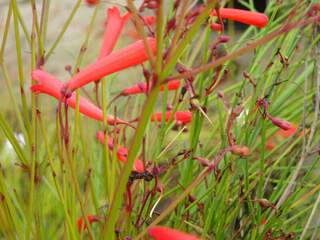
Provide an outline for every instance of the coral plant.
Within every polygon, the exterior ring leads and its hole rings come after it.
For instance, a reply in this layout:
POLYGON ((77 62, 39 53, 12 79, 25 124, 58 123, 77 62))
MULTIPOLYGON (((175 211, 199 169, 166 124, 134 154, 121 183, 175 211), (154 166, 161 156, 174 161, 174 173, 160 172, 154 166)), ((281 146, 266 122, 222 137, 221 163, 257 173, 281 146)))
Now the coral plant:
POLYGON ((319 212, 319 172, 320 38, 320 6, 317 1, 269 0, 264 13, 256 12, 253 1, 239 1, 244 9, 235 9, 232 1, 207 0, 203 1, 174 0, 112 1, 63 1, 61 13, 66 17, 65 23, 53 28, 58 1, 39 1, 31 0, 26 3, 12 0, 0 7, 1 24, 0 73, 5 83, 1 96, 3 100, 0 121, 2 156, 0 163, 0 239, 151 239, 159 240, 216 239, 292 239, 297 236, 301 239, 319 239, 320 220, 316 217, 319 212), (75 38, 64 65, 64 58, 51 60, 60 53, 66 52, 67 34, 74 32, 74 27, 81 27, 81 37, 75 38), (85 19, 85 26, 79 23, 80 17, 85 19), (31 10, 31 18, 24 15, 31 10), (244 26, 239 29, 233 22, 244 26))

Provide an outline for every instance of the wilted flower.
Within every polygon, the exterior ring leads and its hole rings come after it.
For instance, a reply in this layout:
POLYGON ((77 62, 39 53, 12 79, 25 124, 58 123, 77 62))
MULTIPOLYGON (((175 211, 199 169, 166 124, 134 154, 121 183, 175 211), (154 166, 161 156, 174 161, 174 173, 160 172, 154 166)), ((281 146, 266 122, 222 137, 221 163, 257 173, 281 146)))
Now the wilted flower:
POLYGON ((245 156, 243 157, 250 155, 250 150, 247 146, 233 145, 231 147, 231 153, 235 154, 236 155, 245 156))

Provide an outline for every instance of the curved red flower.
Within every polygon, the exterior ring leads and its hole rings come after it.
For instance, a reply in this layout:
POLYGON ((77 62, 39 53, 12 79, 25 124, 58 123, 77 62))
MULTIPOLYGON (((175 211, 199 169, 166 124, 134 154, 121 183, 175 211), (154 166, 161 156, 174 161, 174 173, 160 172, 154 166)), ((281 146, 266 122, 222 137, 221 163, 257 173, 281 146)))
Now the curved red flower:
MULTIPOLYGON (((64 97, 62 100, 61 90, 63 83, 53 76, 44 71, 40 70, 34 70, 32 73, 32 78, 37 81, 37 84, 31 86, 31 91, 37 94, 43 93, 51 96, 59 100, 60 98, 64 103, 66 100, 64 97)), ((80 97, 79 102, 79 111, 83 114, 91 118, 95 119, 99 121, 103 121, 103 111, 88 100, 84 97, 80 97)), ((108 115, 107 118, 109 125, 120 124, 125 124, 131 127, 131 124, 125 121, 118 118, 116 120, 113 115, 108 115)), ((76 94, 72 93, 71 97, 67 99, 68 105, 74 109, 76 108, 76 94)))
MULTIPOLYGON (((94 63, 86 67, 72 77, 66 84, 66 91, 71 92, 91 82, 96 81, 106 76, 116 72, 142 63, 148 59, 148 57, 142 40, 140 40, 124 48, 111 53, 107 56, 105 56, 98 60, 94 63)), ((156 51, 156 40, 153 38, 149 38, 147 39, 153 53, 157 52, 156 51)))
MULTIPOLYGON (((238 9, 228 8, 220 8, 219 11, 220 15, 222 19, 228 19, 243 23, 249 25, 258 26, 256 27, 262 28, 267 25, 268 21, 269 21, 267 16, 266 15, 261 13, 238 9)), ((218 11, 214 10, 211 12, 211 16, 217 16, 217 12, 218 11)))
MULTIPOLYGON (((182 124, 182 125, 190 123, 192 120, 192 113, 189 111, 178 111, 174 113, 174 120, 175 120, 177 124, 182 124)), ((151 121, 154 122, 154 121, 161 122, 163 118, 162 117, 162 112, 157 112, 151 116, 151 121)), ((165 121, 167 121, 171 118, 172 114, 171 110, 165 113, 165 121)))
POLYGON ((155 240, 200 240, 200 239, 192 235, 170 228, 161 226, 157 226, 149 229, 148 233, 150 237, 151 237, 155 240))
MULTIPOLYGON (((147 91, 147 84, 145 83, 138 83, 133 86, 125 89, 120 93, 120 95, 125 96, 137 94, 146 93, 147 91)), ((169 91, 177 90, 180 86, 180 80, 172 80, 174 81, 170 81, 168 84, 160 86, 160 91, 164 91, 165 89, 165 87, 167 87, 169 91)))
MULTIPOLYGON (((85 223, 85 221, 82 217, 78 219, 77 222, 77 227, 79 234, 83 229, 84 231, 87 227, 85 223)), ((89 215, 88 217, 87 215, 87 220, 91 225, 94 221, 95 222, 99 221, 99 218, 98 217, 93 215, 89 215)))
MULTIPOLYGON (((127 161, 128 151, 125 147, 118 145, 117 150, 117 156, 119 160, 125 163, 127 161)), ((144 164, 142 160, 140 159, 136 159, 134 162, 133 170, 139 172, 144 172, 144 164)), ((101 144, 104 144, 105 142, 105 135, 102 131, 98 131, 96 135, 96 137, 101 144)), ((114 142, 112 138, 108 137, 108 146, 111 151, 114 149, 114 142)))
POLYGON ((120 16, 120 12, 118 8, 117 7, 113 7, 108 9, 107 10, 107 18, 105 30, 103 40, 98 59, 100 59, 105 56, 109 55, 112 51, 120 35, 124 25, 127 22, 131 15, 130 13, 126 13, 124 16, 120 16))

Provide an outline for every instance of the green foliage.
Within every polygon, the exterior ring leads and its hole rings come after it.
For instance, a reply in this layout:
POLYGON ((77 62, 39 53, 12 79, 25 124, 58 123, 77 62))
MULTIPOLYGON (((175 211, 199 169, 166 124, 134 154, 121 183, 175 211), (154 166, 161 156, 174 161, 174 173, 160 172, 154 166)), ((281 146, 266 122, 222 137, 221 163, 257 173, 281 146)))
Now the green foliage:
MULTIPOLYGON (((167 5, 159 7, 156 35, 158 46, 154 66, 148 63, 144 65, 158 80, 149 94, 123 97, 111 102, 116 92, 129 85, 129 81, 141 82, 145 79, 138 66, 138 72, 131 69, 103 79, 98 94, 90 87, 76 91, 78 96, 85 96, 94 99, 98 98, 105 115, 109 112, 129 121, 140 117, 135 130, 122 126, 109 126, 106 121, 99 123, 69 109, 70 142, 65 144, 61 122, 67 115, 62 111, 60 120, 56 110, 58 103, 50 100, 48 96, 32 94, 28 89, 34 82, 30 77, 29 71, 37 68, 40 60, 45 60, 44 68, 56 51, 65 51, 58 48, 68 31, 73 31, 72 24, 79 11, 89 7, 79 0, 75 2, 65 22, 57 32, 54 42, 47 41, 47 35, 54 17, 51 12, 55 1, 45 0, 37 5, 34 0, 29 3, 33 10, 33 19, 22 19, 20 3, 15 0, 11 0, 7 7, 0 8, 0 16, 6 16, 5 24, 1 25, 0 76, 6 82, 2 90, 8 93, 3 101, 0 117, 1 140, 0 179, 0 239, 73 239, 86 238, 90 235, 94 239, 115 239, 116 230, 121 240, 130 235, 133 239, 144 238, 149 227, 158 224, 169 226, 197 235, 205 239, 271 239, 294 236, 303 239, 319 239, 319 221, 317 217, 320 199, 319 158, 320 44, 317 24, 309 21, 310 1, 269 1, 266 12, 269 17, 269 24, 261 30, 252 26, 239 33, 231 23, 224 34, 229 34, 230 42, 218 46, 223 59, 212 59, 211 49, 218 37, 205 22, 216 1, 208 1, 202 13, 184 35, 182 30, 165 35, 166 23, 174 14, 172 1, 167 5), (161 173, 150 181, 138 180, 131 186, 132 208, 130 214, 126 209, 128 202, 127 184, 134 161, 138 156, 151 165, 147 170, 152 173, 152 166, 158 166, 161 173), (184 96, 181 88, 177 91, 160 91, 160 86, 172 76, 180 76, 176 64, 183 64, 191 74, 195 97, 188 90, 184 96), (175 126, 174 121, 150 122, 150 115, 156 111, 165 112, 169 104, 174 111, 192 109, 192 122, 185 126, 175 126), (262 98, 269 102, 268 113, 297 125, 297 131, 286 139, 278 134, 279 129, 260 113, 256 102, 262 98), (235 138, 237 145, 250 147, 251 155, 243 157, 229 153, 222 155, 220 164, 210 172, 196 158, 212 161, 230 144, 229 129, 235 138), (108 143, 100 144, 95 137, 97 129, 104 131, 129 149, 127 163, 123 164, 117 160, 116 146, 113 151, 108 149, 108 143), (88 228, 78 233, 76 220, 89 215, 99 216, 99 221, 91 225, 84 219, 88 228), (237 106, 241 106, 243 110, 230 129, 228 123, 231 113, 237 106), (5 57, 10 50, 16 52, 14 72, 8 71, 9 60, 5 57), (174 38, 174 46, 166 62, 162 59, 174 38), (212 83, 215 78, 214 90, 211 94, 205 94, 212 83), (24 135, 25 143, 18 142, 17 133, 24 135), (153 187, 160 182, 163 192, 153 187), (150 197, 144 202, 147 191, 152 190, 150 197), (271 149, 267 147, 271 140, 276 145, 271 149), (207 64, 213 64, 210 68, 200 68, 207 64), (14 39, 14 47, 10 44, 8 39, 14 39), (15 154, 3 154, 11 150, 15 154), (242 76, 245 70, 249 77, 242 76), (27 50, 21 45, 26 42, 27 50)), ((104 13, 107 4, 101 3, 94 8, 91 17, 86 15, 88 25, 81 41, 82 51, 74 58, 69 59, 75 71, 93 60, 91 54, 100 40, 93 33, 94 28, 101 25, 99 13, 104 13)), ((254 10, 253 1, 241 1, 249 10, 254 10)), ((128 7, 134 14, 135 6, 128 0, 128 7)))

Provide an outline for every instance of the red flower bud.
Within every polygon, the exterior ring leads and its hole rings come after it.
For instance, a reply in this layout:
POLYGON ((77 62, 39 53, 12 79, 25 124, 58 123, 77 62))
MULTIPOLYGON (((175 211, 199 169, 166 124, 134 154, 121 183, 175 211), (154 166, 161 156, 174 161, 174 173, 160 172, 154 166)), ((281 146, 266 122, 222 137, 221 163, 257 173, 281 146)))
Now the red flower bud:
POLYGON ((286 131, 291 129, 292 127, 291 123, 287 121, 280 118, 274 117, 273 117, 269 115, 268 117, 274 125, 286 131))
POLYGON ((99 0, 85 0, 86 3, 91 6, 95 5, 99 3, 99 0))
MULTIPOLYGON (((125 147, 118 145, 117 150, 117 156, 119 160, 120 161, 125 163, 127 160, 128 151, 125 147)), ((143 161, 140 159, 136 159, 134 162, 133 171, 136 171, 141 173, 145 170, 143 161)), ((96 137, 101 144, 104 144, 105 142, 105 135, 102 131, 98 131, 96 135, 96 137)), ((108 146, 111 151, 113 150, 114 146, 114 142, 112 138, 108 137, 108 146)))
MULTIPOLYGON (((191 122, 192 118, 192 113, 189 111, 178 111, 174 113, 174 118, 177 124, 187 124, 191 122)), ((151 120, 152 122, 154 121, 161 122, 162 120, 162 112, 157 112, 151 116, 151 120)), ((171 111, 167 111, 165 115, 165 121, 168 121, 171 117, 172 112, 171 111)))

